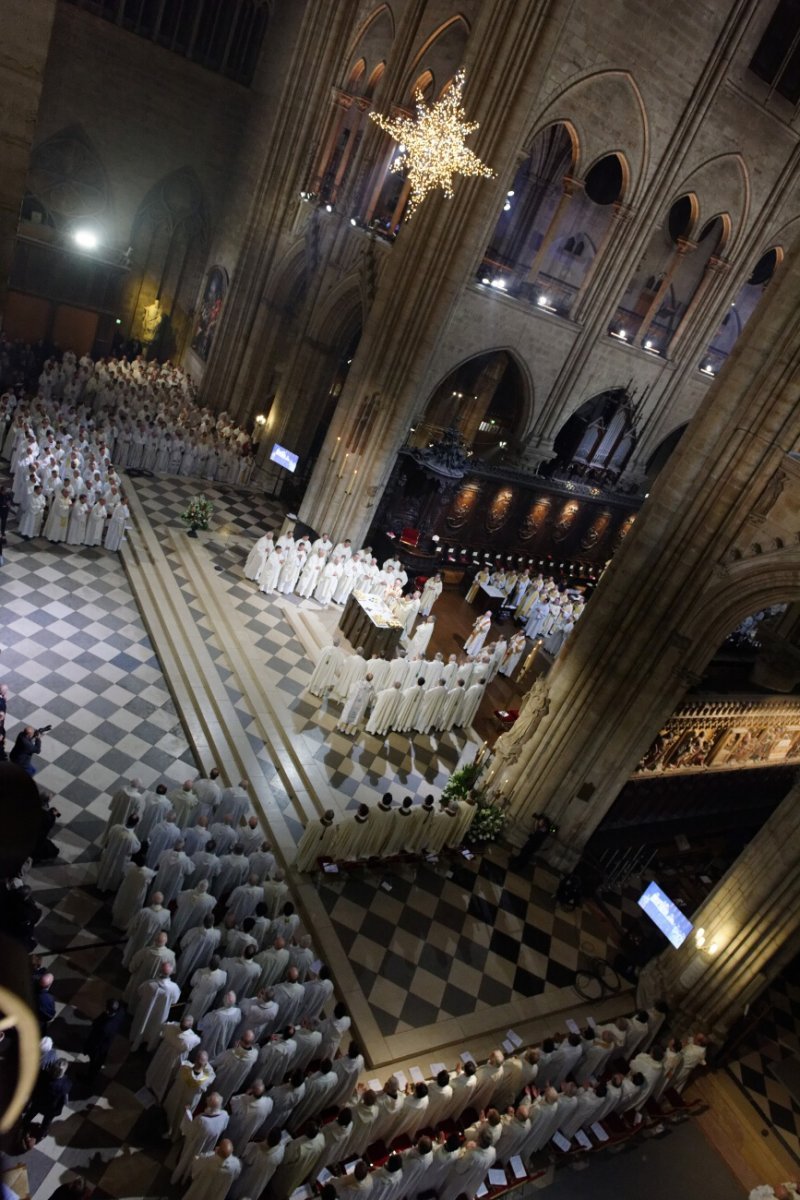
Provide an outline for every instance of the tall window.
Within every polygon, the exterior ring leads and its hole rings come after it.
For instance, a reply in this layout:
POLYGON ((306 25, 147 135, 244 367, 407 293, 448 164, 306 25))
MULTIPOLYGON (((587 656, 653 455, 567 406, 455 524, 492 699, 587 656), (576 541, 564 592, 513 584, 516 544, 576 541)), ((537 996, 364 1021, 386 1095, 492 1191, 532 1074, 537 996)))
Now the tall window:
POLYGON ((750 69, 761 79, 770 85, 770 90, 775 91, 793 104, 800 100, 800 0, 779 0, 750 64, 750 69))
POLYGON ((69 0, 76 6, 101 17, 245 85, 251 83, 266 28, 268 15, 268 0, 166 0, 88 0, 69 0))

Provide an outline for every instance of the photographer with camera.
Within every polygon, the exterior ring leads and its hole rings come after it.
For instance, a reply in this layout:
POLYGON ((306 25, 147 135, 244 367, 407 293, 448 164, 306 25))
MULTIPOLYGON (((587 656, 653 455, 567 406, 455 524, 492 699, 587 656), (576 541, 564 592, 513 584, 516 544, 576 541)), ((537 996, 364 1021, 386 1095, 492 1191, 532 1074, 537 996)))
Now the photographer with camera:
POLYGON ((53 727, 47 726, 37 730, 30 726, 26 726, 18 734, 13 747, 9 755, 9 760, 32 776, 36 775, 36 769, 32 764, 33 755, 41 753, 41 736, 53 727))

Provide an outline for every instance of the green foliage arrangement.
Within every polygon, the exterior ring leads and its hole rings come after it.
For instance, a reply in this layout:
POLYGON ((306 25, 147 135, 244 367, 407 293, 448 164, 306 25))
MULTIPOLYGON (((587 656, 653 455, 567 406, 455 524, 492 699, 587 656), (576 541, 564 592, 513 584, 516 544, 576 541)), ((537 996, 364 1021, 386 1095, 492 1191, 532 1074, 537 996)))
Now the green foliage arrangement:
POLYGON ((202 496, 191 501, 186 510, 180 517, 193 529, 207 530, 210 524, 210 520, 214 510, 212 503, 202 496))

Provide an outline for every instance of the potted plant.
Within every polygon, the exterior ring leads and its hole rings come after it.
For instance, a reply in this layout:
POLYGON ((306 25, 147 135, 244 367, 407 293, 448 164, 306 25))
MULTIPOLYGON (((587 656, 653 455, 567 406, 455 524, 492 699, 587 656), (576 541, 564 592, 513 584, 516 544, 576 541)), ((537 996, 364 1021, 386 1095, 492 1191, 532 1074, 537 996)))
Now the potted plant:
POLYGON ((181 515, 181 519, 189 524, 188 536, 197 537, 197 530, 207 530, 210 524, 210 520, 213 513, 213 504, 202 496, 191 501, 186 510, 181 515))

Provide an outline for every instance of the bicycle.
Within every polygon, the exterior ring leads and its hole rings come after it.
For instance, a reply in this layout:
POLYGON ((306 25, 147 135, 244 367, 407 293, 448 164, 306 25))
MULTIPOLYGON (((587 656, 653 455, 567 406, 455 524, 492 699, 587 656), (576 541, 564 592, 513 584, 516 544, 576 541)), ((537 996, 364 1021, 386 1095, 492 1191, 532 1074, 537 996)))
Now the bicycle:
POLYGON ((582 999, 591 1002, 599 1001, 609 995, 617 994, 622 989, 622 983, 616 970, 604 960, 598 957, 592 957, 587 968, 577 968, 573 985, 575 990, 582 999))

